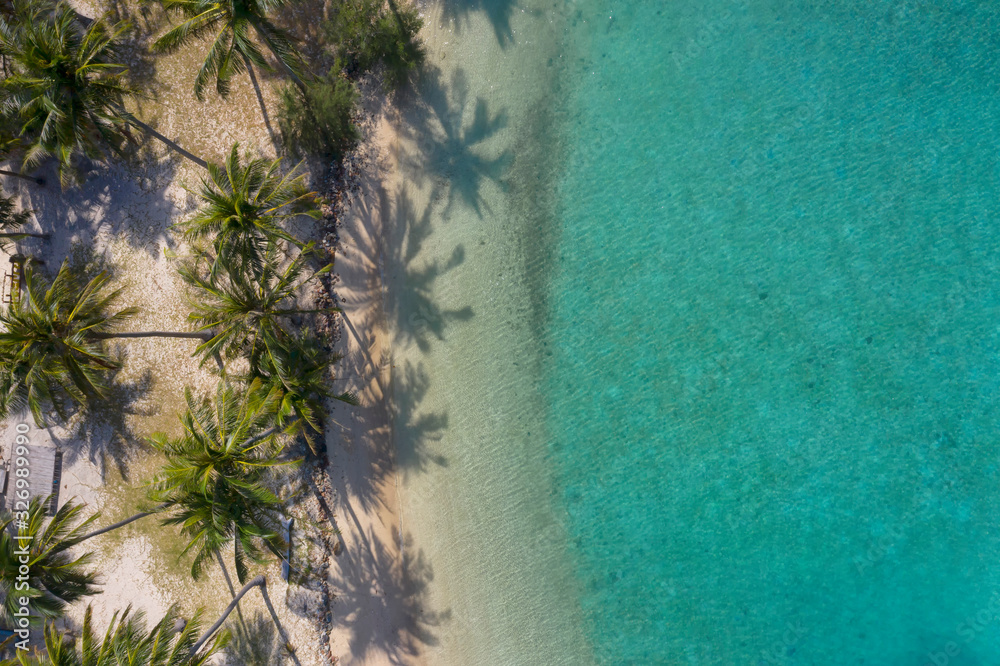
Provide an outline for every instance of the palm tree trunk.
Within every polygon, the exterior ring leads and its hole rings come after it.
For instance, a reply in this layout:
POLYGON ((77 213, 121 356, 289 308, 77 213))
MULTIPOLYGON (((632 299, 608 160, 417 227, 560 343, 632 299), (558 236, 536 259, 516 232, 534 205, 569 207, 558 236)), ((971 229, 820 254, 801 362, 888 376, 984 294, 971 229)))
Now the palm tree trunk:
POLYGON ((78 543, 122 527, 142 518, 152 515, 157 512, 140 512, 126 519, 89 533, 80 538, 78 543))
POLYGON ((296 664, 300 663, 294 652, 294 648, 291 643, 287 633, 276 614, 266 589, 266 576, 259 575, 250 581, 239 591, 220 617, 199 639, 191 648, 189 652, 189 658, 193 658, 212 635, 218 631, 246 593, 254 587, 259 587, 265 604, 278 631, 285 643, 285 647, 296 664))
POLYGON ((25 232, 17 232, 15 233, 0 233, 0 237, 7 238, 13 238, 30 237, 41 238, 47 240, 52 236, 46 233, 40 234, 25 232))
POLYGON ((211 333, 203 332, 182 332, 160 331, 151 331, 149 332, 130 332, 108 333, 98 333, 93 336, 98 339, 140 338, 159 337, 193 339, 209 340, 212 336, 211 333))
POLYGON ((75 10, 73 10, 77 20, 85 28, 89 28, 93 23, 95 20, 82 14, 75 10))
POLYGON ((303 314, 322 313, 341 313, 343 308, 335 307, 329 308, 303 309, 288 309, 276 310, 274 314, 281 315, 303 314))
POLYGON ((247 447, 260 441, 272 435, 276 434, 279 430, 278 426, 274 426, 255 436, 250 438, 245 442, 245 446, 247 447))
POLYGON ((42 178, 38 178, 34 177, 21 173, 8 170, 0 169, 0 174, 14 177, 19 178, 33 182, 40 186, 45 186, 46 181, 42 178))
POLYGON ((189 658, 193 658, 209 638, 220 629, 224 622, 236 607, 244 595, 252 588, 266 585, 266 578, 262 575, 258 575, 247 583, 234 597, 233 601, 229 604, 217 621, 205 632, 191 648, 189 652, 189 658))
POLYGON ((208 165, 206 161, 196 156, 183 148, 178 144, 158 132, 150 126, 135 118, 130 113, 126 117, 127 121, 160 141, 176 152, 203 168, 207 169, 208 165))
MULTIPOLYGON (((225 580, 233 598, 236 599, 236 593, 226 566, 220 552, 216 550, 215 554, 223 574, 225 580)), ((246 624, 240 608, 237 601, 236 610, 240 622, 249 637, 250 633, 246 624)))

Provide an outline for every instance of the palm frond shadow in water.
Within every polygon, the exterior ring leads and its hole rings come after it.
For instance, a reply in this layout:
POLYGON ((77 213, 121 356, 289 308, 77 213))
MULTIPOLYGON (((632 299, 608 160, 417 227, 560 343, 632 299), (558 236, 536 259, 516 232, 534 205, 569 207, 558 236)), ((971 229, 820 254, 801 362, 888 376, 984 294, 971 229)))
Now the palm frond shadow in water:
POLYGON ((398 190, 393 205, 394 214, 390 234, 393 240, 387 250, 389 263, 403 270, 402 279, 396 281, 388 305, 388 314, 394 324, 395 343, 402 345, 415 343, 422 352, 429 351, 433 340, 443 341, 447 327, 451 324, 470 320, 474 314, 471 306, 456 308, 444 308, 436 303, 433 288, 437 280, 462 264, 466 258, 463 245, 456 246, 446 261, 422 261, 417 258, 425 242, 431 233, 431 221, 432 205, 428 205, 418 217, 412 203, 404 191, 398 190))
POLYGON ((478 14, 485 15, 493 30, 498 43, 502 48, 506 48, 514 43, 514 35, 511 23, 511 18, 517 8, 517 0, 445 0, 442 6, 442 18, 447 21, 454 20, 456 31, 460 32, 464 26, 470 23, 473 15, 478 14))

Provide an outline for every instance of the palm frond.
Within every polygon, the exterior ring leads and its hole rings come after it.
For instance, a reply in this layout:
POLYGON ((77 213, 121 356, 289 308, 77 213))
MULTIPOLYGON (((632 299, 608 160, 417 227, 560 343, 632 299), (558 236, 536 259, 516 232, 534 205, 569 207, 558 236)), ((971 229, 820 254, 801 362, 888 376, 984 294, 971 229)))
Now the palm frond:
POLYGON ((183 434, 174 438, 158 435, 148 441, 168 458, 151 486, 150 499, 168 506, 163 523, 179 526, 189 540, 184 551, 194 553, 192 576, 199 577, 205 565, 228 545, 233 543, 236 571, 241 581, 245 579, 247 561, 256 562, 260 554, 259 542, 280 543, 278 525, 284 502, 268 487, 276 483, 280 470, 299 461, 284 457, 282 443, 272 425, 273 397, 260 381, 251 382, 245 390, 238 390, 226 381, 219 381, 213 400, 195 398, 190 391, 186 392, 188 407, 182 416, 183 434))
POLYGON ((294 74, 299 77, 304 70, 302 59, 293 46, 293 39, 269 20, 269 15, 286 5, 285 0, 243 0, 239 2, 215 2, 208 0, 160 0, 165 9, 184 16, 184 20, 160 37, 154 44, 154 50, 162 52, 173 51, 210 32, 214 33, 211 46, 206 54, 195 81, 194 92, 199 101, 203 99, 205 89, 214 77, 216 91, 225 98, 229 93, 232 79, 244 71, 251 64, 266 69, 272 69, 258 46, 252 38, 253 34, 294 74))
POLYGON ((120 295, 120 291, 107 289, 107 275, 100 274, 87 281, 64 263, 51 283, 29 266, 24 271, 24 298, 0 314, 0 418, 29 408, 40 428, 46 423, 45 412, 50 408, 63 418, 72 404, 86 404, 90 399, 105 395, 108 374, 120 366, 105 351, 102 337, 135 314, 134 308, 114 309, 120 295))
POLYGON ((60 182, 67 187, 80 179, 74 163, 78 157, 100 159, 119 151, 127 137, 126 123, 120 111, 125 100, 136 93, 124 82, 126 68, 119 63, 121 38, 131 28, 127 22, 112 23, 102 16, 85 28, 80 25, 72 8, 67 3, 25 2, 17 2, 18 21, 0 24, 0 48, 11 67, 12 74, 0 82, 0 108, 6 117, 17 120, 24 150, 22 161, 24 170, 31 170, 50 157, 58 159, 60 182))

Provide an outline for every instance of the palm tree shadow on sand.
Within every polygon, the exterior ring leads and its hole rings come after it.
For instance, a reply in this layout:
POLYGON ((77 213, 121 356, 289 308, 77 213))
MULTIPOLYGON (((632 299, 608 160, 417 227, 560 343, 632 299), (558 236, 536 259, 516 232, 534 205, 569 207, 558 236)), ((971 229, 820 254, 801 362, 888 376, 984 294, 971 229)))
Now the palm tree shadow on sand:
POLYGON ((506 190, 504 175, 514 161, 513 152, 507 148, 496 154, 490 154, 489 142, 509 123, 505 111, 491 112, 486 101, 480 97, 473 102, 469 97, 469 85, 463 70, 459 68, 454 71, 448 85, 441 80, 441 71, 429 68, 421 77, 419 101, 409 105, 399 124, 399 134, 417 146, 417 152, 400 156, 400 166, 409 181, 421 186, 429 179, 434 183, 431 201, 446 197, 446 203, 440 214, 447 219, 456 203, 460 202, 482 218, 484 212, 491 212, 483 193, 484 182, 506 190))
POLYGON ((163 8, 158 8, 152 3, 134 3, 127 0, 105 0, 100 10, 89 10, 82 13, 91 18, 105 17, 108 22, 127 21, 131 28, 122 38, 122 61, 128 68, 125 73, 129 85, 136 89, 140 89, 145 96, 154 96, 161 91, 162 85, 156 78, 156 57, 150 50, 150 44, 161 29, 165 18, 163 8))
MULTIPOLYGON (((362 395, 362 409, 355 410, 351 418, 361 434, 361 441, 354 444, 367 450, 364 474, 337 474, 331 479, 334 489, 340 497, 352 497, 352 502, 345 502, 346 518, 352 522, 355 529, 363 529, 355 512, 355 506, 366 513, 376 512, 384 507, 384 491, 387 485, 392 484, 396 473, 406 475, 425 472, 434 467, 447 467, 447 458, 432 451, 433 444, 440 440, 448 425, 447 412, 423 410, 421 404, 429 388, 429 380, 423 367, 407 363, 394 369, 392 396, 390 400, 371 400, 362 395), (391 437, 394 443, 394 455, 379 444, 391 437)), ((331 432, 336 446, 345 446, 340 424, 331 423, 331 432)), ((355 356, 344 360, 346 367, 356 367, 366 361, 355 356)), ((382 362, 389 363, 390 359, 386 356, 382 362)))
POLYGON ((433 580, 433 572, 422 551, 413 549, 411 537, 407 536, 399 554, 396 545, 383 542, 371 532, 364 536, 364 544, 352 552, 346 552, 336 560, 342 575, 331 578, 331 590, 335 595, 333 606, 333 626, 350 632, 349 649, 354 661, 364 663, 367 655, 374 650, 385 656, 392 664, 403 664, 421 653, 423 647, 437 645, 436 629, 451 619, 451 611, 434 612, 427 608, 429 587, 433 580), (381 622, 371 622, 373 617, 382 618, 381 622))
POLYGON ((100 242, 106 243, 111 239, 122 239, 132 247, 144 251, 153 257, 160 257, 164 246, 171 247, 175 244, 168 229, 183 212, 169 196, 167 189, 175 177, 177 157, 162 160, 143 153, 122 161, 112 160, 110 166, 95 162, 84 166, 85 179, 79 186, 61 190, 53 163, 47 163, 39 173, 49 183, 43 188, 27 184, 19 185, 26 207, 32 210, 41 231, 51 234, 51 242, 40 245, 43 260, 56 266, 68 255, 73 245, 91 247, 100 242))
POLYGON ((64 431, 65 437, 52 436, 63 452, 63 468, 69 468, 80 458, 87 458, 99 471, 102 482, 107 480, 109 465, 113 465, 122 479, 127 482, 130 478, 129 469, 130 460, 147 448, 143 436, 135 431, 131 423, 135 417, 147 417, 157 413, 158 407, 146 404, 154 385, 152 369, 145 369, 137 379, 127 381, 117 380, 112 383, 104 400, 87 409, 78 412, 64 431))
MULTIPOLYGON (((408 362, 396 365, 392 371, 392 387, 384 383, 380 369, 394 365, 388 351, 373 359, 371 350, 375 347, 374 322, 345 315, 343 319, 345 334, 355 338, 358 347, 338 364, 338 375, 362 383, 354 388, 361 399, 362 409, 337 409, 338 418, 330 424, 331 446, 357 446, 366 450, 364 474, 332 474, 335 491, 342 497, 352 497, 355 505, 366 513, 382 509, 382 492, 397 471, 403 474, 424 472, 433 466, 447 466, 446 458, 430 450, 449 424, 446 412, 422 409, 422 403, 430 387, 428 375, 421 365, 408 362), (351 423, 360 434, 360 440, 348 445, 351 423), (391 436, 395 444, 395 456, 383 445, 391 436)), ((378 257, 383 256, 403 273, 381 313, 370 313, 369 317, 385 316, 393 326, 395 343, 413 343, 423 350, 428 350, 434 340, 442 340, 449 325, 472 319, 472 308, 445 309, 435 303, 431 288, 436 278, 459 264, 463 255, 459 246, 445 265, 416 262, 420 245, 429 234, 430 210, 417 217, 409 199, 400 191, 393 200, 373 182, 357 203, 358 208, 377 207, 395 213, 386 221, 394 226, 383 235, 369 229, 366 235, 372 245, 358 248, 365 275, 362 292, 349 298, 381 300, 378 257)), ((362 221, 375 217, 372 211, 361 211, 362 221)), ((356 516, 348 515, 349 519, 360 529, 356 516)), ((349 515, 354 510, 348 503, 346 509, 349 515)))
POLYGON ((232 640, 223 652, 221 663, 225 666, 270 666, 286 663, 282 643, 271 618, 259 611, 246 619, 245 627, 240 621, 230 621, 227 626, 231 633, 232 640))
POLYGON ((448 425, 447 412, 428 412, 421 409, 421 405, 428 391, 430 384, 428 376, 422 364, 417 365, 407 362, 395 373, 393 397, 391 409, 395 425, 396 463, 401 472, 405 474, 428 471, 431 466, 446 467, 448 463, 445 457, 430 451, 431 444, 440 440, 448 425))

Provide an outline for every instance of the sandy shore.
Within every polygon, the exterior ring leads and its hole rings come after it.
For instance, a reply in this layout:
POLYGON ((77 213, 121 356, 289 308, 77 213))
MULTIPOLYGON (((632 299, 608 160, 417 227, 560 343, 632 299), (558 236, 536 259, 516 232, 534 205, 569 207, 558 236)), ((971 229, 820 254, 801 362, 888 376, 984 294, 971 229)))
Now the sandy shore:
POLYGON ((415 637, 404 549, 401 540, 401 515, 391 425, 391 338, 384 308, 384 261, 383 244, 391 208, 385 193, 396 176, 395 154, 399 141, 386 114, 380 113, 369 129, 369 139, 358 153, 359 187, 341 220, 340 237, 335 267, 340 279, 336 289, 343 309, 340 350, 344 358, 338 365, 338 377, 361 399, 358 408, 339 404, 332 409, 328 432, 329 474, 335 491, 334 510, 342 548, 330 566, 330 590, 333 594, 331 648, 342 664, 419 664, 419 642, 415 637))

